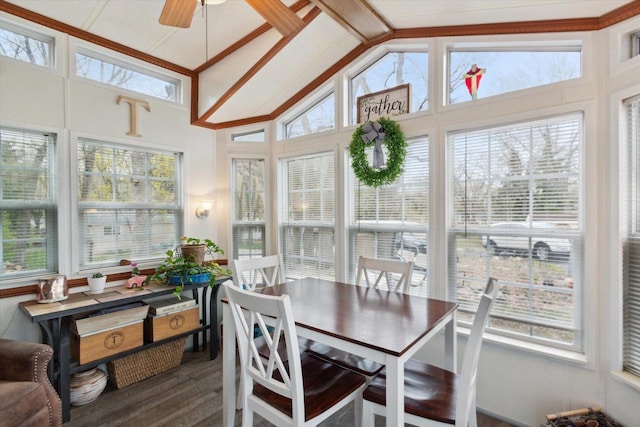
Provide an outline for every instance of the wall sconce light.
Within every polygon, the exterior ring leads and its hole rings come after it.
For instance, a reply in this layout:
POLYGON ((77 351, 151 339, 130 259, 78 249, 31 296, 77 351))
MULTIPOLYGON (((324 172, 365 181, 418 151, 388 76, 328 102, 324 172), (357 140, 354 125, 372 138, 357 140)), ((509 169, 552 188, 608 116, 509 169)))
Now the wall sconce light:
POLYGON ((196 216, 199 218, 207 218, 209 215, 212 207, 213 201, 209 200, 201 200, 199 206, 196 210, 196 216))

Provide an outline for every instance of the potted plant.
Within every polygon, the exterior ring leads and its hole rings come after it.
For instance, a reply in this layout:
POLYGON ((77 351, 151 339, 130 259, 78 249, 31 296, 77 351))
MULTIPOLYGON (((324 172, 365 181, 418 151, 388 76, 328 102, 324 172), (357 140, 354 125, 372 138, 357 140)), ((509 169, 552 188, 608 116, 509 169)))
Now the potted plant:
POLYGON ((201 239, 192 237, 182 236, 180 239, 182 243, 178 247, 179 250, 182 257, 190 260, 199 264, 203 264, 206 255, 213 257, 218 253, 222 254, 224 253, 214 242, 209 239, 201 239))
MULTIPOLYGON (((147 278, 146 283, 153 281, 161 281, 171 285, 175 285, 174 294, 179 298, 182 291, 185 285, 207 282, 213 287, 217 276, 222 275, 231 275, 230 271, 223 268, 213 260, 199 262, 199 259, 193 256, 189 252, 186 256, 183 249, 179 246, 172 250, 167 250, 165 259, 162 264, 158 267, 153 275, 147 278)), ((185 246, 193 246, 202 244, 205 248, 205 254, 224 254, 223 250, 210 240, 206 239, 201 241, 199 239, 183 237, 181 240, 186 242, 185 246)))
POLYGON ((97 272, 87 279, 91 294, 98 294, 103 292, 105 287, 107 276, 104 276, 101 272, 97 272))

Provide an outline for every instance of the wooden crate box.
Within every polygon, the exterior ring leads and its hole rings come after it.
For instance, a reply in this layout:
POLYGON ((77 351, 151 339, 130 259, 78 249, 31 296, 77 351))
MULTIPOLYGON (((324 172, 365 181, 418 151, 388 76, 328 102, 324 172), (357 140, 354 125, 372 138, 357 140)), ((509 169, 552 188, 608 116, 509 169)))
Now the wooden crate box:
POLYGON ((158 316, 148 316, 145 322, 145 337, 147 341, 155 342, 173 336, 195 330, 200 326, 199 307, 195 306, 190 308, 165 314, 158 316))
POLYGON ((112 308, 79 318, 73 318, 71 323, 70 344, 71 356, 80 364, 84 364, 128 350, 138 347, 143 345, 143 321, 148 312, 148 305, 137 303, 118 307, 112 308))

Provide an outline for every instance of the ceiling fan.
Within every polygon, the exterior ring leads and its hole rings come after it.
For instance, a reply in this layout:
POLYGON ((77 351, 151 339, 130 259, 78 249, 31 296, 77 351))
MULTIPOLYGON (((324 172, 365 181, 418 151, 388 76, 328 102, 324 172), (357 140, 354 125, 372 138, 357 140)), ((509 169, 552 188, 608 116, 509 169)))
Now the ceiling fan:
MULTIPOLYGON (((296 33, 303 28, 304 23, 300 17, 279 0, 244 0, 281 34, 286 37, 296 33)), ((183 28, 189 28, 196 8, 199 1, 204 7, 206 0, 165 0, 165 4, 159 20, 160 24, 183 28)))

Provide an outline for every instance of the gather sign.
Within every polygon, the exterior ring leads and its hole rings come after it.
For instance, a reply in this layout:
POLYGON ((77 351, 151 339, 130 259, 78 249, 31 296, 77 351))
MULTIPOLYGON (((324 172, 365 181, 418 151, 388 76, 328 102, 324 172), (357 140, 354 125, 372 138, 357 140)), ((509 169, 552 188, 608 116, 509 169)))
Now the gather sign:
POLYGON ((410 84, 405 84, 393 88, 364 95, 357 98, 357 122, 361 123, 369 121, 374 121, 381 117, 390 117, 408 113, 410 102, 410 84))

